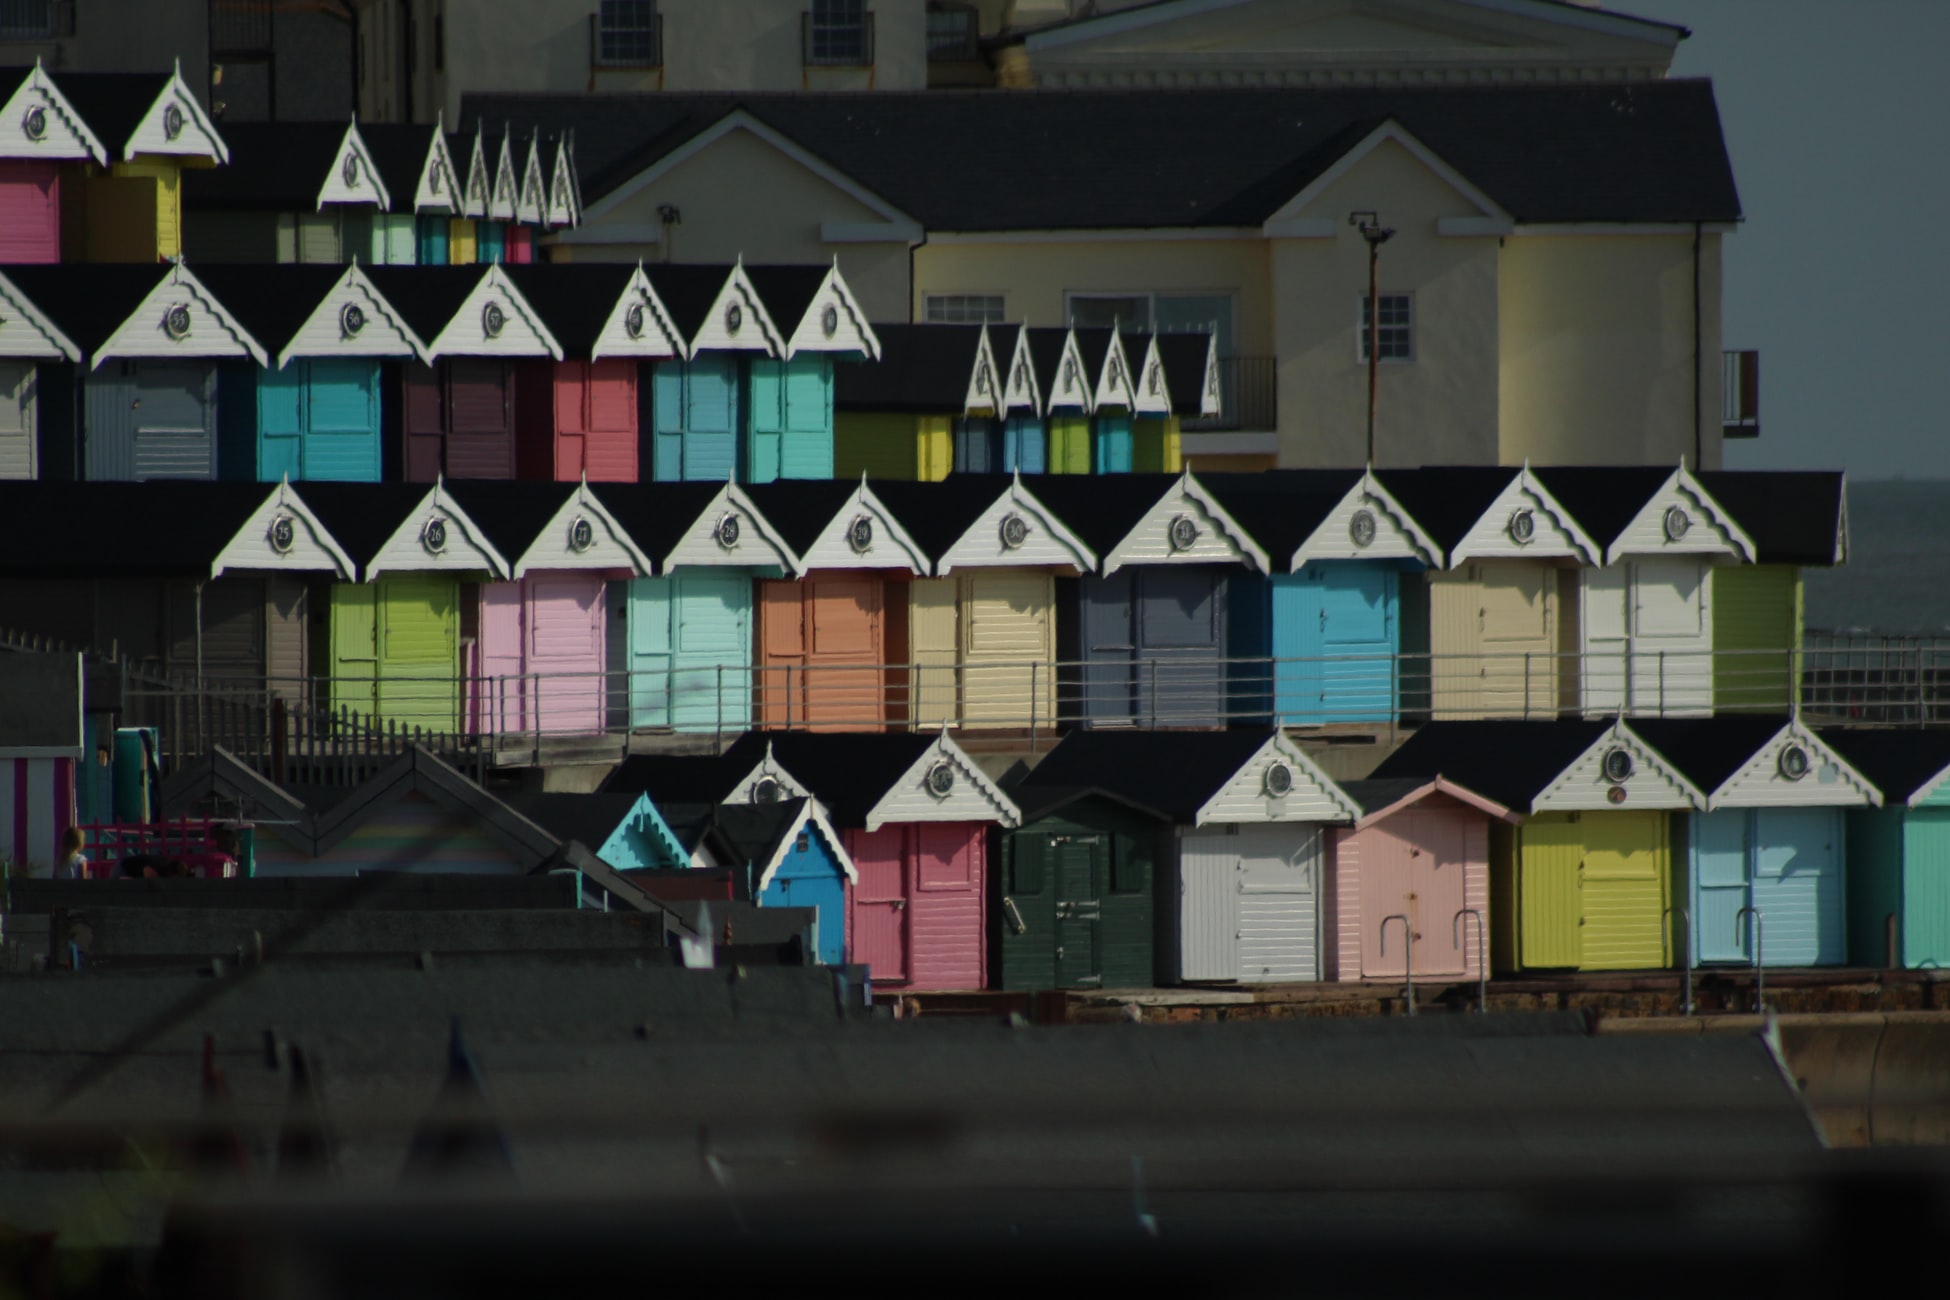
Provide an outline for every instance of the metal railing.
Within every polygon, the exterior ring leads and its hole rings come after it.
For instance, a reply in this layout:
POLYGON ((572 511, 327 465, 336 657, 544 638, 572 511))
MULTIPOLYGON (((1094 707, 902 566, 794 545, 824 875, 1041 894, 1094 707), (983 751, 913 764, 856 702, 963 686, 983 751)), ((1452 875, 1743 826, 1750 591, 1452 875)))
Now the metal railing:
POLYGON ((630 24, 613 23, 605 28, 598 13, 589 16, 590 66, 599 69, 655 69, 663 66, 663 16, 659 13, 651 13, 630 24))
POLYGON ((1723 437, 1759 437, 1759 352, 1754 350, 1728 350, 1723 352, 1723 437))
POLYGON ((802 60, 805 67, 872 67, 875 62, 875 14, 868 10, 855 19, 818 19, 811 10, 802 13, 802 60))
POLYGON ((1221 411, 1216 415, 1187 418, 1181 421, 1181 429, 1186 432, 1274 431, 1277 427, 1277 357, 1234 357, 1217 358, 1221 411))
POLYGON ((74 0, 0 0, 0 42, 49 40, 74 36, 74 0))

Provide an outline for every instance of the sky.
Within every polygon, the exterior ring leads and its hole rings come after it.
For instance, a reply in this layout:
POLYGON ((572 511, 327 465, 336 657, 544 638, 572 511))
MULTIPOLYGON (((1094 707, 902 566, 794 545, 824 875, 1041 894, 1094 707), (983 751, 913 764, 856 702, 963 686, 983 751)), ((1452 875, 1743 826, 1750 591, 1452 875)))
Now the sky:
POLYGON ((1746 220, 1725 242, 1724 345, 1761 350, 1761 438, 1726 445, 1731 468, 1844 468, 1853 479, 1950 478, 1950 224, 1950 0, 1608 0, 1607 7, 1684 24, 1694 33, 1679 45, 1672 75, 1712 78, 1746 220))

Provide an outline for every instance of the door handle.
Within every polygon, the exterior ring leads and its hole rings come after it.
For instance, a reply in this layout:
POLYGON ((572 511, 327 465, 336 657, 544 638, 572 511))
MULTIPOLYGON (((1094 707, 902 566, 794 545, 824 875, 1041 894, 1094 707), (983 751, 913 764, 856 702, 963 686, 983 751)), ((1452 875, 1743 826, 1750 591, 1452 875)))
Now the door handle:
POLYGON ((1012 898, 1005 896, 1002 901, 1007 918, 1015 933, 1019 935, 1026 933, 1028 928, 1016 904, 1012 898))

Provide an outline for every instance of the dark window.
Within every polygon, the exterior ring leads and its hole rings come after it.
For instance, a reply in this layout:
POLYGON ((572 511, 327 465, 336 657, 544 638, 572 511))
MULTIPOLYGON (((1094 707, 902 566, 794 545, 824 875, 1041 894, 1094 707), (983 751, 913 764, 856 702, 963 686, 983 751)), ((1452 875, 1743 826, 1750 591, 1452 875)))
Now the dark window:
POLYGON ((813 0, 811 9, 805 16, 805 62, 810 65, 867 66, 873 63, 872 21, 864 0, 813 0))
POLYGON ((64 12, 68 6, 56 0, 0 0, 0 39, 15 40, 41 38, 71 34, 71 28, 62 31, 64 12))
POLYGON ((1009 887, 1011 895, 1039 895, 1044 889, 1043 857, 1047 842, 1038 838, 1017 838, 1012 844, 1009 887))
POLYGON ((971 6, 960 4, 931 3, 926 14, 927 54, 931 62, 968 62, 978 58, 977 39, 978 35, 977 14, 971 6))
POLYGON ((661 65, 661 24, 654 0, 601 0, 596 38, 595 63, 599 66, 624 67, 656 67, 661 65))
POLYGON ((1148 859, 1138 845, 1123 837, 1115 837, 1112 844, 1111 886, 1114 893, 1137 893, 1146 890, 1148 882, 1148 859))
MULTIPOLYGON (((1378 357, 1384 361, 1396 360, 1408 361, 1413 359, 1412 334, 1412 296, 1407 294, 1384 294, 1380 295, 1381 306, 1378 333, 1378 357)), ((1369 300, 1364 294, 1361 300, 1359 327, 1358 359, 1367 362, 1370 333, 1369 300)))
POLYGON ((1006 306, 1004 295, 972 294, 926 294, 924 298, 924 318, 931 323, 1001 323, 1005 320, 1006 306))

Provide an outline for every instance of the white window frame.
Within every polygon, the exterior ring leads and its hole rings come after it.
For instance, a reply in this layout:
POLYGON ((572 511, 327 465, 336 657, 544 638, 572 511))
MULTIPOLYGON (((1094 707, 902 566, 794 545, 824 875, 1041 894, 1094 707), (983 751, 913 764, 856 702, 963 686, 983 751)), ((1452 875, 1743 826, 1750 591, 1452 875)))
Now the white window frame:
POLYGON ((1007 293, 980 291, 952 291, 938 292, 930 291, 923 294, 921 319, 923 323, 955 323, 964 324, 1005 323, 1008 319, 1007 293), (985 315, 975 318, 968 315, 934 317, 932 307, 937 303, 946 304, 957 301, 964 304, 975 299, 990 301, 999 305, 999 314, 993 317, 985 315))
MULTIPOLYGON (((1408 305, 1408 320, 1406 326, 1408 348, 1406 356, 1381 356, 1379 364, 1383 366, 1413 364, 1418 358, 1416 339, 1417 312, 1414 292, 1382 289, 1377 296, 1384 304, 1393 299, 1405 300, 1408 305)), ((1355 358, 1359 365, 1368 365, 1368 325, 1364 318, 1368 295, 1364 292, 1357 296, 1355 319, 1356 329, 1355 358)), ((1384 322, 1381 327, 1384 332, 1397 327, 1391 326, 1384 322)))
POLYGON ((1106 290, 1065 290, 1063 323, 1068 326, 1073 320, 1073 304, 1080 300, 1141 299, 1147 303, 1147 319, 1139 324, 1140 332, 1157 333, 1157 300, 1161 297, 1186 298, 1226 298, 1229 303, 1229 329, 1233 346, 1231 355, 1239 355, 1239 305, 1241 293, 1238 288, 1221 288, 1176 287, 1168 289, 1114 291, 1106 290))

